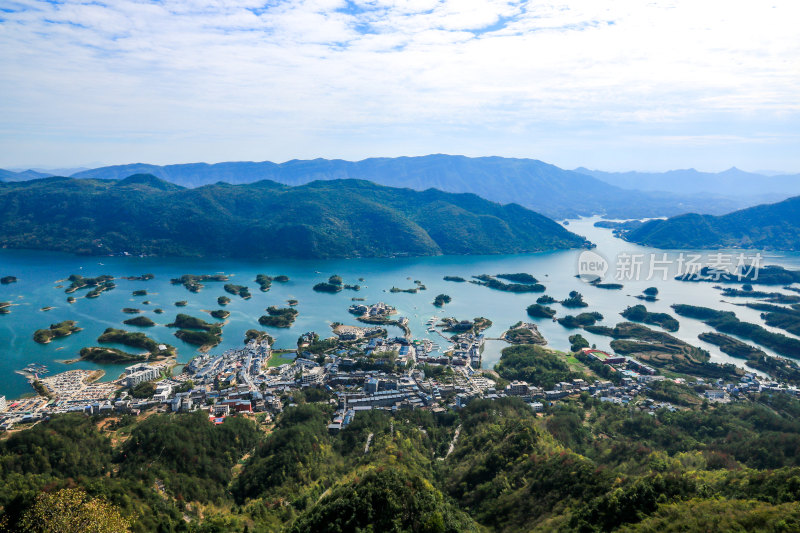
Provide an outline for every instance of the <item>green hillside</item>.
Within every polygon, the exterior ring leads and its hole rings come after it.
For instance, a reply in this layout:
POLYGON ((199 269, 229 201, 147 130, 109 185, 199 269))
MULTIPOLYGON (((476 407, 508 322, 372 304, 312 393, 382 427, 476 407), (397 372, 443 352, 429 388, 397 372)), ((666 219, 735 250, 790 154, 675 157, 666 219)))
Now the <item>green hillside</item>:
POLYGON ((762 205, 738 211, 722 216, 690 214, 673 217, 666 220, 652 220, 627 233, 624 237, 629 241, 654 247, 670 249, 684 248, 722 248, 726 247, 767 249, 793 251, 800 250, 800 197, 794 197, 778 203, 762 205))
MULTIPOLYGON (((189 414, 154 414, 144 419, 116 415, 110 418, 60 415, 26 430, 0 436, 0 525, 4 531, 75 531, 79 522, 85 531, 182 532, 442 532, 771 531, 797 531, 800 521, 797 502, 800 497, 800 402, 785 395, 760 395, 749 401, 648 412, 583 396, 536 413, 519 399, 475 400, 462 410, 438 413, 416 410, 358 412, 351 424, 334 436, 326 430, 333 411, 324 394, 316 394, 314 404, 310 393, 297 393, 273 425, 255 417, 232 416, 216 427, 202 411, 189 414), (68 509, 61 517, 47 511, 54 507, 68 509), (41 524, 63 523, 62 529, 43 528, 41 524)), ((680 397, 686 388, 668 381, 660 385, 665 396, 680 397)))
POLYGON ((119 181, 54 178, 12 183, 0 183, 0 245, 13 248, 38 248, 86 254, 128 253, 183 256, 287 257, 308 258, 371 256, 514 253, 580 247, 585 241, 549 219, 517 205, 500 205, 469 194, 451 194, 432 189, 421 191, 392 188, 356 180, 323 181, 292 187, 266 181, 243 185, 215 184, 189 190, 141 173, 119 181))

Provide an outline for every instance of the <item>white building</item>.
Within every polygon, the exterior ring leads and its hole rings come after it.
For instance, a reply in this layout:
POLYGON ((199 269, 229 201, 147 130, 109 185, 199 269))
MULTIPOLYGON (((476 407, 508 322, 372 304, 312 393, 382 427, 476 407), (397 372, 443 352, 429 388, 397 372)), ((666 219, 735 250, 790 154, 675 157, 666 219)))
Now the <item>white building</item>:
POLYGON ((5 396, 0 396, 0 412, 5 412, 7 409, 7 401, 5 396))
POLYGON ((308 385, 319 384, 323 383, 324 375, 324 369, 318 366, 313 368, 308 369, 304 369, 302 375, 302 385, 308 385))
POLYGON ((124 383, 126 387, 133 387, 141 383, 157 379, 160 375, 160 368, 141 363, 126 368, 125 371, 124 383))
POLYGON ((512 381, 508 387, 508 394, 518 396, 527 396, 529 393, 529 387, 527 382, 521 381, 512 381))

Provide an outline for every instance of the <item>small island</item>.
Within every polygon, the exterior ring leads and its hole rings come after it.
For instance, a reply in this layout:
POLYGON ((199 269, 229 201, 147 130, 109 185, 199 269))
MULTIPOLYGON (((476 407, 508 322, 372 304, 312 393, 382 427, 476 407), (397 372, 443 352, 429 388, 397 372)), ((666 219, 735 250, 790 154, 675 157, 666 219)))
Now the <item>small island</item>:
POLYGON ((35 331, 33 335, 33 340, 38 343, 43 344, 49 344, 53 339, 66 337, 82 330, 83 329, 76 326, 76 321, 71 320, 67 320, 56 324, 51 324, 48 329, 40 329, 35 331))
POLYGON ((619 290, 623 289, 623 285, 618 283, 602 283, 599 278, 595 280, 590 282, 590 284, 598 288, 610 290, 619 290))
POLYGON ((168 328, 181 328, 175 332, 175 336, 185 342, 199 346, 205 351, 219 344, 222 339, 222 324, 212 324, 202 319, 180 313, 175 317, 175 321, 167 325, 168 328))
POLYGON ((244 299, 250 299, 251 297, 248 287, 242 285, 230 284, 225 284, 223 289, 230 294, 237 295, 244 299))
POLYGON ((435 297, 435 298, 433 302, 433 305, 437 307, 442 307, 446 304, 451 302, 451 300, 452 300, 450 296, 445 294, 440 294, 435 297))
POLYGON ((334 293, 340 292, 343 288, 343 281, 341 277, 337 275, 333 275, 329 277, 328 282, 321 282, 314 285, 313 290, 317 292, 321 292, 334 293))
POLYGON ((273 277, 263 274, 258 274, 255 279, 255 281, 259 286, 261 291, 266 293, 270 289, 272 282, 279 282, 284 283, 289 281, 289 277, 285 275, 281 275, 273 277))
POLYGON ((287 304, 290 306, 297 306, 299 302, 295 299, 289 299, 288 301, 287 299, 287 304))
POLYGON ((116 284, 112 281, 106 281, 96 286, 84 296, 90 299, 99 297, 101 293, 116 288, 116 284))
POLYGON ((646 307, 640 304, 635 306, 629 307, 619 314, 627 319, 634 322, 639 322, 647 324, 659 326, 668 331, 673 332, 678 331, 679 327, 679 322, 673 317, 666 313, 654 313, 647 311, 646 307))
POLYGON ((200 351, 207 351, 221 342, 221 328, 218 327, 209 331, 182 329, 175 332, 175 337, 189 344, 197 346, 200 351))
POLYGON ((777 292, 754 291, 751 285, 746 285, 741 289, 729 287, 724 288, 716 285, 715 288, 720 289, 723 297, 743 297, 764 300, 768 302, 784 304, 792 304, 800 302, 800 296, 796 295, 789 295, 777 292))
POLYGON ((137 314, 141 313, 141 310, 137 308, 127 308, 127 307, 122 309, 122 312, 128 314, 137 314))
POLYGON ((213 310, 208 313, 212 316, 212 317, 220 320, 224 320, 228 318, 231 314, 230 311, 220 309, 218 310, 213 310))
POLYGON ((598 312, 588 312, 584 313, 581 313, 576 316, 568 315, 557 319, 557 322, 561 325, 566 328, 572 329, 595 325, 597 321, 603 320, 603 315, 598 312))
POLYGON ((97 341, 102 344, 107 344, 112 343, 145 350, 155 357, 168 357, 175 354, 175 348, 169 345, 157 343, 157 342, 141 332, 130 332, 125 330, 113 328, 108 328, 98 337, 97 341))
POLYGON ((66 279, 71 283, 65 291, 67 293, 73 293, 80 289, 88 287, 97 287, 101 285, 109 283, 113 284, 114 277, 109 275, 103 275, 96 277, 85 277, 76 274, 72 274, 66 279))
POLYGON ((288 308, 279 308, 275 306, 271 306, 265 310, 269 314, 261 316, 258 320, 259 324, 270 327, 286 328, 290 327, 294 322, 299 312, 295 309, 290 307, 288 308))
POLYGON ((724 334, 709 332, 698 334, 699 339, 710 344, 718 346, 722 352, 737 358, 748 359, 752 357, 756 357, 767 354, 762 350, 724 334))
POLYGON ((67 298, 67 302, 70 304, 72 304, 76 302, 77 301, 75 297, 71 296, 70 296, 68 297, 67 298))
POLYGON ((167 327, 176 328, 181 328, 174 335, 185 342, 195 345, 200 346, 200 350, 205 351, 221 342, 222 325, 209 323, 201 319, 184 314, 178 314, 173 322, 167 325, 167 327))
POLYGON ((139 327, 152 327, 156 325, 154 321, 149 318, 145 316, 136 316, 138 317, 131 318, 122 322, 127 325, 131 325, 139 327))
POLYGON ((534 318, 553 318, 557 312, 551 308, 538 303, 537 304, 533 304, 527 307, 527 314, 534 318))
POLYGON ((576 291, 571 291, 567 299, 561 301, 562 306, 570 308, 588 307, 588 305, 583 299, 583 295, 576 291))
MULTIPOLYGON (((493 276, 486 274, 473 276, 474 279, 469 282, 496 290, 507 292, 519 293, 540 292, 544 292, 546 288, 537 281, 520 283, 505 283, 493 276)), ((503 274, 507 280, 509 276, 516 279, 537 280, 528 274, 503 274)))
POLYGON ((218 296, 217 301, 218 305, 223 306, 224 306, 228 305, 231 301, 230 297, 224 296, 218 296))
POLYGON ((197 293, 204 287, 203 282, 222 282, 229 281, 229 277, 223 274, 203 275, 193 275, 185 274, 178 278, 174 278, 169 281, 173 284, 182 285, 191 292, 197 293))
POLYGON ((245 332, 244 344, 247 344, 252 341, 261 342, 265 341, 272 346, 274 339, 266 331, 253 329, 250 329, 245 332))
POLYGON ((636 298, 642 300, 650 302, 654 302, 658 300, 657 296, 659 292, 657 287, 649 287, 642 291, 642 295, 637 295, 636 298))
POLYGON ((543 295, 537 298, 536 303, 545 305, 554 303, 556 302, 555 298, 552 297, 548 295, 543 295))
POLYGON ((5 276, 1 278, 0 279, 0 284, 4 285, 14 283, 18 281, 18 278, 14 276, 5 276))
POLYGON ((255 282, 259 285, 261 292, 266 292, 270 289, 273 279, 273 278, 264 274, 258 274, 255 279, 255 282))
POLYGON ((800 306, 796 305, 789 307, 781 306, 758 302, 750 302, 744 305, 750 308, 762 311, 760 316, 768 326, 777 327, 795 335, 800 335, 800 306))
POLYGON ((742 267, 732 273, 724 270, 720 270, 707 266, 703 267, 697 272, 688 272, 673 278, 680 281, 695 282, 711 282, 735 284, 740 283, 756 283, 764 285, 787 285, 800 282, 800 270, 789 270, 777 265, 767 265, 760 268, 750 269, 742 267))
POLYGON ((518 283, 531 284, 535 284, 539 282, 535 277, 530 274, 526 273, 515 273, 513 274, 499 274, 495 276, 495 277, 518 283))
POLYGON ((149 358, 149 353, 141 354, 132 354, 115 348, 103 347, 85 347, 80 350, 80 360, 92 362, 100 364, 129 364, 137 362, 147 361, 149 358))
POLYGON ((141 289, 140 290, 136 290, 132 291, 132 296, 144 296, 148 294, 147 290, 141 289))
POLYGON ((446 317, 441 320, 437 327, 441 327, 443 331, 455 333, 461 333, 470 332, 476 335, 492 326, 492 322, 490 319, 482 317, 477 317, 472 320, 459 320, 453 317, 446 317))
POLYGON ((131 281, 147 281, 151 280, 155 278, 154 274, 150 273, 147 273, 140 276, 124 276, 120 279, 123 279, 131 281))
POLYGON ((512 344, 531 344, 544 345, 548 343, 539 331, 535 323, 527 323, 520 321, 510 327, 507 331, 503 333, 502 338, 503 339, 512 344))
POLYGON ((188 302, 186 301, 177 301, 173 304, 177 307, 184 307, 188 305, 188 302))
POLYGON ((402 289, 393 286, 390 290, 389 292, 392 293, 400 293, 400 292, 413 294, 418 292, 419 289, 417 288, 402 289))
POLYGON ((790 357, 800 357, 800 340, 780 333, 774 333, 759 325, 739 320, 733 312, 727 311, 720 311, 705 307, 682 304, 675 304, 671 306, 678 315, 699 320, 721 333, 733 335, 753 341, 782 355, 790 357))
POLYGON ((442 278, 446 281, 457 282, 464 282, 468 281, 464 278, 459 276, 445 276, 442 278))
POLYGON ((208 330, 216 326, 201 319, 183 313, 177 315, 174 321, 166 325, 167 327, 174 328, 189 329, 208 330))

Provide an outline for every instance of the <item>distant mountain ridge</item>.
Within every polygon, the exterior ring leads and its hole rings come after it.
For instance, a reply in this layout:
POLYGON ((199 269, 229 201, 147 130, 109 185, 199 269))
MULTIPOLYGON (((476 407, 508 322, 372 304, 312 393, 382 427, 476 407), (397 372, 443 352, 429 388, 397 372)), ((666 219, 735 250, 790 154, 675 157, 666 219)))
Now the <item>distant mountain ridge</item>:
POLYGON ((19 172, 2 169, 0 169, 0 181, 25 181, 34 179, 38 179, 51 176, 51 174, 36 171, 31 169, 19 172))
POLYGON ((632 242, 659 248, 719 248, 723 247, 767 249, 789 251, 800 251, 800 195, 774 204, 760 205, 721 216, 688 214, 670 218, 666 220, 652 220, 625 234, 625 238, 632 242))
POLYGON ((289 161, 281 164, 269 162, 230 162, 214 164, 197 163, 161 166, 140 163, 105 167, 75 173, 72 177, 84 179, 122 179, 135 173, 148 173, 170 182, 187 187, 195 187, 220 182, 235 184, 250 183, 266 179, 289 185, 300 185, 316 180, 347 179, 362 179, 389 186, 424 190, 431 187, 447 192, 472 193, 499 203, 515 203, 554 218, 567 218, 600 214, 616 218, 638 218, 674 215, 694 211, 722 214, 750 205, 750 199, 731 199, 718 195, 668 194, 625 190, 588 175, 563 169, 537 160, 494 157, 473 158, 438 154, 418 157, 374 158, 356 162, 322 159, 289 161))
POLYGON ((591 170, 581 167, 574 171, 594 177, 612 185, 626 189, 649 191, 662 191, 678 194, 720 194, 726 196, 753 196, 761 198, 768 196, 777 197, 781 199, 791 196, 800 195, 800 174, 774 175, 765 175, 743 171, 734 167, 718 173, 701 172, 694 169, 673 170, 659 173, 633 172, 620 172, 616 173, 591 170))
POLYGON ((56 250, 87 254, 131 253, 170 256, 210 256, 310 258, 413 255, 518 253, 581 247, 586 241, 546 217, 515 204, 500 205, 471 194, 453 194, 431 189, 419 191, 386 187, 359 180, 317 181, 294 187, 267 180, 241 185, 221 183, 188 189, 147 174, 136 174, 121 180, 99 180, 52 177, 24 182, 0 182, 0 246, 56 250))

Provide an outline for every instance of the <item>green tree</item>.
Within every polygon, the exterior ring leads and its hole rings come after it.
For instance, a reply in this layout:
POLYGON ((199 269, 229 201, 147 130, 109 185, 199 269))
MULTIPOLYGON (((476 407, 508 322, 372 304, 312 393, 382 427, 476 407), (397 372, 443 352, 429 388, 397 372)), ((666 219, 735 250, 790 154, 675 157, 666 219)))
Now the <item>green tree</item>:
POLYGON ((20 529, 27 532, 36 533, 72 533, 76 532, 87 533, 117 533, 129 530, 131 524, 129 520, 122 516, 118 509, 103 499, 90 497, 80 489, 67 488, 51 493, 44 492, 40 494, 31 508, 24 514, 20 523, 20 529))

